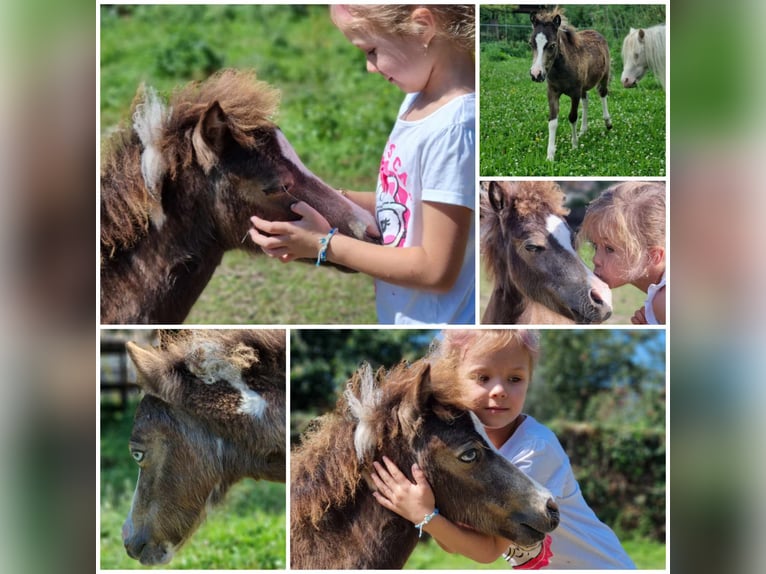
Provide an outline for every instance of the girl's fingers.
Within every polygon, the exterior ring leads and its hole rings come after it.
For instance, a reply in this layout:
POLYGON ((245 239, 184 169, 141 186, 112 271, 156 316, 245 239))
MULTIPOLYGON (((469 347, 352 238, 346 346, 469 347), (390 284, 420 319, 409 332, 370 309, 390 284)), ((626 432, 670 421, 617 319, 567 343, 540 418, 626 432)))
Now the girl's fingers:
POLYGON ((376 461, 373 461, 373 465, 376 471, 377 475, 383 484, 387 486, 395 482, 392 477, 386 469, 376 461))
POLYGON ((426 481, 425 475, 418 465, 415 462, 412 466, 412 474, 416 484, 420 484, 426 481))
POLYGON ((395 511, 394 505, 384 496, 380 493, 376 491, 372 491, 372 495, 379 504, 384 507, 390 510, 395 511))
POLYGON ((405 480, 406 478, 401 472, 393 461, 392 461, 385 456, 384 455, 383 460, 389 473, 394 480, 397 481, 405 480))

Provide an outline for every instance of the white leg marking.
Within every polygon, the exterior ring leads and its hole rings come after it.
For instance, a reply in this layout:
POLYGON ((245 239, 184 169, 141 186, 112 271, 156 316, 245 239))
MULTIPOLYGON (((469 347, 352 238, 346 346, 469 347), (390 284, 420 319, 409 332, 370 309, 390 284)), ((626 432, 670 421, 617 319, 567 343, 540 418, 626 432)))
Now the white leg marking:
POLYGON ((558 123, 558 118, 553 118, 555 119, 550 120, 548 125, 549 135, 548 145, 547 152, 547 161, 553 161, 554 159, 556 147, 556 135, 558 123))
POLYGON ((581 128, 579 134, 580 136, 584 134, 587 130, 588 116, 588 99, 584 97, 581 101, 582 109, 582 117, 581 128))
POLYGON ((611 125, 611 118, 608 109, 607 98, 609 97, 607 96, 601 98, 602 107, 604 120, 607 126, 607 127, 611 125))

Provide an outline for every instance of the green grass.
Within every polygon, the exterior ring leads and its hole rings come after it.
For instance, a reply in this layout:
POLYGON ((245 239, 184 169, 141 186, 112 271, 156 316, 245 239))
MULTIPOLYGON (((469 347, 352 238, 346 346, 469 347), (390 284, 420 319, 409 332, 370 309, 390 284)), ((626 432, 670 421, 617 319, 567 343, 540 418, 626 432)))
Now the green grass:
POLYGON ((374 301, 374 282, 367 275, 342 273, 328 267, 317 267, 312 264, 282 264, 265 256, 252 256, 243 252, 230 252, 225 256, 222 264, 186 319, 187 324, 326 324, 368 324, 377 322, 374 301))
POLYGON ((595 89, 590 92, 588 131, 580 138, 578 148, 572 149, 570 125, 566 118, 570 105, 568 96, 561 97, 555 161, 547 162, 548 118, 547 87, 529 80, 530 58, 510 57, 497 59, 488 57, 480 62, 480 176, 665 176, 666 169, 665 93, 653 77, 647 77, 634 89, 624 89, 613 79, 610 85, 609 108, 614 129, 607 131, 603 122, 600 99, 595 89))
MULTIPOLYGON (((364 57, 331 23, 327 6, 255 5, 145 5, 141 6, 101 6, 100 101, 101 135, 105 138, 118 123, 126 121, 132 100, 141 81, 167 95, 174 87, 207 77, 212 71, 224 67, 248 68, 281 91, 281 106, 275 119, 306 165, 331 186, 373 191, 376 182, 380 156, 404 94, 378 76, 366 73, 364 57)), ((251 258, 238 253, 228 254, 188 319, 189 323, 331 324, 376 322, 372 280, 358 275, 343 274, 304 264, 283 265, 266 257, 251 258)))
MULTIPOLYGON (((433 539, 428 539, 426 542, 420 542, 406 564, 404 569, 434 569, 455 570, 500 569, 509 570, 510 568, 507 562, 501 558, 490 564, 480 564, 460 555, 450 554, 441 549, 433 539)), ((638 569, 665 570, 666 548, 664 543, 644 540, 621 540, 623 547, 634 562, 638 569)))
MULTIPOLYGON (((229 492, 223 504, 212 511, 200 528, 165 568, 180 569, 284 569, 286 565, 286 538, 285 485, 247 479, 236 484, 229 492)), ((138 471, 128 452, 127 444, 132 424, 135 401, 127 411, 114 413, 102 409, 101 436, 100 568, 105 569, 143 569, 140 563, 128 557, 121 542, 121 528, 130 507, 138 471)))

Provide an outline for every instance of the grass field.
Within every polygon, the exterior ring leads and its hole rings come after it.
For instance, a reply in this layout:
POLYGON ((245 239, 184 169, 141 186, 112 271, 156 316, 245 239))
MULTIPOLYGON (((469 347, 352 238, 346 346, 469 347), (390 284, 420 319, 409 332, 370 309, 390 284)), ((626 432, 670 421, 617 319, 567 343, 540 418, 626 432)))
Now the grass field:
POLYGON ((568 96, 561 97, 555 161, 549 162, 546 158, 548 135, 547 85, 532 82, 529 77, 530 58, 511 57, 502 55, 490 57, 482 52, 480 63, 480 176, 619 176, 660 177, 666 175, 665 92, 653 77, 644 78, 636 89, 624 89, 619 85, 619 77, 612 79, 608 101, 614 129, 607 131, 603 121, 600 99, 594 89, 589 95, 588 131, 580 138, 578 148, 572 149, 571 130, 567 117, 570 105, 568 96))
MULTIPOLYGON (((490 569, 498 569, 509 570, 510 568, 507 562, 501 558, 490 564, 479 564, 462 556, 449 554, 440 548, 434 540, 430 539, 428 541, 419 543, 404 568, 417 570, 424 569, 465 570, 490 569)), ((645 540, 623 540, 621 544, 639 569, 664 570, 666 562, 666 549, 663 543, 645 540)))
MULTIPOLYGON (((254 68, 259 77, 281 90, 281 105, 276 120, 307 166, 330 185, 359 190, 374 190, 380 156, 404 94, 378 76, 366 73, 364 57, 331 23, 326 6, 254 5, 147 5, 141 6, 101 6, 100 103, 100 126, 102 138, 128 117, 131 102, 141 81, 165 94, 188 81, 202 79, 222 67, 254 68)), ((189 323, 230 324, 245 323, 272 324, 351 324, 376 322, 372 279, 299 264, 282 265, 266 257, 248 257, 241 253, 229 253, 188 319, 189 323)))

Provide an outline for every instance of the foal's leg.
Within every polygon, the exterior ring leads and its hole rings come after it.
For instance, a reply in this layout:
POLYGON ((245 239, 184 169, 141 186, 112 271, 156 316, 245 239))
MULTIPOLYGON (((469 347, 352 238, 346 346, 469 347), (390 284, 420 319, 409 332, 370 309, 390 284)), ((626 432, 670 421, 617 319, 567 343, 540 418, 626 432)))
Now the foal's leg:
MULTIPOLYGON (((573 148, 577 148, 578 144, 578 138, 576 129, 576 125, 578 114, 578 110, 580 99, 579 97, 571 97, 571 107, 570 112, 568 118, 571 126, 572 134, 572 144, 573 148)), ((585 102, 584 106, 583 125, 585 126, 586 122, 585 109, 585 102)))
POLYGON ((612 124, 610 115, 608 109, 607 101, 608 93, 608 74, 601 82, 599 85, 599 94, 601 99, 603 116, 606 127, 607 130, 612 129, 612 124))
MULTIPOLYGON (((588 96, 587 91, 584 91, 581 98, 582 106, 582 116, 581 127, 579 132, 579 136, 581 136, 587 131, 588 113, 588 96)), ((574 142, 575 148, 576 146, 576 142, 574 142)))
POLYGON ((549 111, 549 118, 548 127, 549 135, 547 151, 547 161, 553 161, 554 159, 556 148, 556 134, 558 125, 559 103, 560 94, 552 92, 549 85, 548 95, 549 111))

